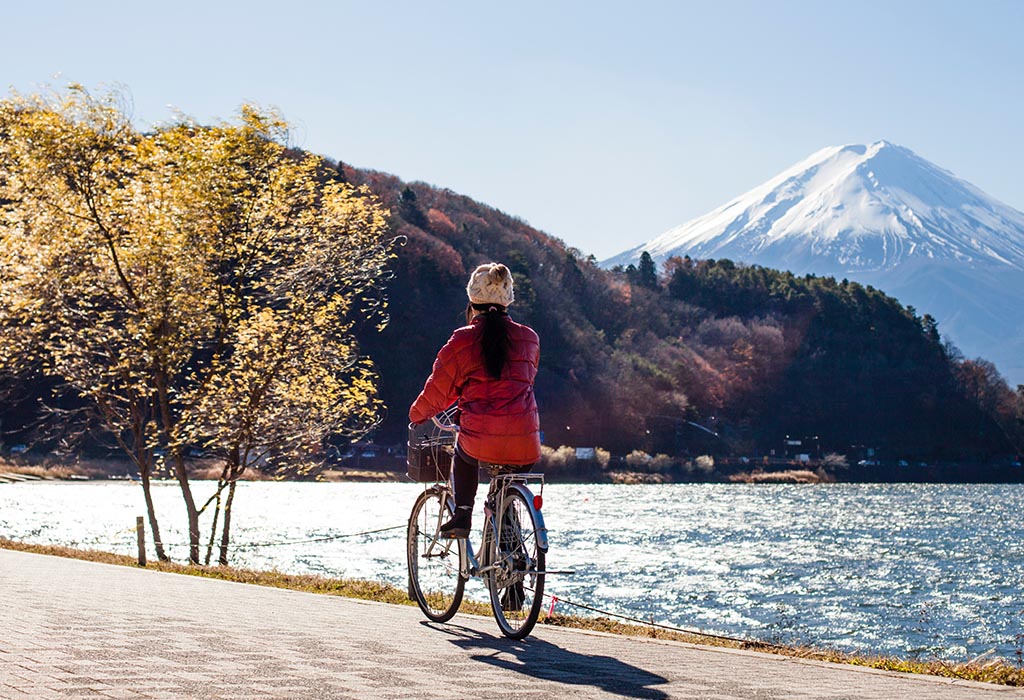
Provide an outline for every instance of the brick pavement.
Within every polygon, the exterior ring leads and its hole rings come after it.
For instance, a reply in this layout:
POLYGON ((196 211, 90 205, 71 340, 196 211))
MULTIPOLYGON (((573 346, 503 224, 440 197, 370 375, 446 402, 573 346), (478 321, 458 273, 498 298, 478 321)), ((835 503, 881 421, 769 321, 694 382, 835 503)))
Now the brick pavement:
POLYGON ((459 615, 448 625, 427 624, 416 608, 379 604, 17 552, 0 550, 0 699, 149 698, 287 699, 458 698, 686 698, 696 700, 751 700, 798 699, 958 700, 970 698, 1024 698, 1024 690, 890 673, 761 654, 544 627, 522 643, 499 637, 493 619, 459 615))

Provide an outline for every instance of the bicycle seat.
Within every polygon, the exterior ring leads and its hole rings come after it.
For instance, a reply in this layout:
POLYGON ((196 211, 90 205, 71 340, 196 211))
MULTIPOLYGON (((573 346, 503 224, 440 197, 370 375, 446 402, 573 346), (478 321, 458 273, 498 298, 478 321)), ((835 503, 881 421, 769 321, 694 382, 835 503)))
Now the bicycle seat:
POLYGON ((513 476, 527 472, 529 472, 533 465, 517 465, 493 464, 480 462, 480 468, 486 470, 490 478, 494 478, 506 476, 513 476))

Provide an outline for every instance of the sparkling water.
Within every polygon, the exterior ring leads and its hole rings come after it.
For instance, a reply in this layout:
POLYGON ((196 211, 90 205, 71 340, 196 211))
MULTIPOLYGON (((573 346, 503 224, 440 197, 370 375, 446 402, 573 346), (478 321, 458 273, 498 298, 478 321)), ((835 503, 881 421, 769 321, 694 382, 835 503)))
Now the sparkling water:
MULTIPOLYGON (((995 649, 996 654, 1014 660, 1024 644, 1024 527, 1024 487, 1017 485, 555 485, 544 488, 544 512, 551 539, 548 569, 575 569, 575 575, 549 576, 546 591, 558 597, 557 612, 589 614, 566 603, 571 600, 607 611, 686 628, 771 641, 911 656, 968 659, 995 649)), ((234 505, 232 564, 254 568, 381 580, 405 587, 404 523, 420 485, 408 484, 242 482, 234 505), (387 532, 315 542, 303 541, 394 527, 387 532)), ((0 537, 134 554, 134 517, 145 513, 141 487, 128 482, 34 482, 0 485, 0 537)), ((186 516, 178 485, 161 481, 152 488, 168 554, 180 561, 187 558, 186 516)), ((211 482, 193 484, 200 505, 214 491, 211 482)), ((213 514, 202 515, 205 543, 213 514)), ((483 599, 482 587, 474 583, 468 593, 483 599)))

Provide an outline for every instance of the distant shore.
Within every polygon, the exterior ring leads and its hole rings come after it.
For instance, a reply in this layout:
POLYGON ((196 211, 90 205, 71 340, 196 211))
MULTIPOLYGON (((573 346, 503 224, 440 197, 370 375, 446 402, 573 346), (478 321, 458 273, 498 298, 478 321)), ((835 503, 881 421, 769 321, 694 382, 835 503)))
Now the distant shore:
MULTIPOLYGON (((105 469, 92 462, 46 465, 21 465, 0 461, 0 483, 30 480, 136 480, 123 468, 105 469)), ((631 471, 587 471, 576 473, 557 472, 545 474, 548 481, 571 483, 648 484, 681 483, 692 482, 692 479, 679 479, 670 473, 654 473, 631 471)), ((811 470, 786 470, 779 472, 747 472, 731 475, 727 478, 705 480, 717 483, 779 483, 802 484, 831 483, 836 480, 827 474, 817 473, 811 470)), ((395 482, 406 483, 410 481, 403 469, 357 469, 335 468, 322 471, 312 480, 323 482, 395 482)), ((192 465, 190 477, 197 480, 216 480, 219 472, 217 468, 206 465, 192 465)), ((244 480, 260 481, 271 479, 255 470, 243 476, 244 480)))
MULTIPOLYGON (((832 471, 810 465, 782 464, 765 467, 723 461, 713 472, 700 473, 679 469, 666 469, 659 471, 643 471, 626 468, 551 468, 544 471, 547 482, 558 483, 655 484, 684 483, 805 484, 857 483, 1024 483, 1024 468, 1010 464, 961 465, 957 464, 919 465, 875 465, 832 471)), ((18 457, 0 457, 0 483, 37 479, 48 480, 138 480, 138 474, 130 462, 113 459, 78 459, 18 457)), ((357 466, 335 465, 300 480, 326 482, 388 482, 409 483, 403 459, 389 458, 374 461, 364 460, 357 466)), ((191 479, 198 480, 217 480, 221 469, 215 459, 190 459, 186 465, 191 479)), ((243 480, 264 481, 273 478, 251 468, 242 476, 243 480)), ((170 473, 154 475, 154 480, 174 478, 170 473)))

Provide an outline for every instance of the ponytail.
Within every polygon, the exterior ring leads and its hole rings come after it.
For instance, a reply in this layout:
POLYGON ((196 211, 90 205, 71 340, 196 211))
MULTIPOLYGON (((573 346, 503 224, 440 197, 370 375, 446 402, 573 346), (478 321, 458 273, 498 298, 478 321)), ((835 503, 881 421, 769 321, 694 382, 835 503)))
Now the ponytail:
POLYGON ((466 290, 470 303, 467 309, 467 323, 471 320, 474 310, 483 314, 483 331, 481 343, 484 363, 488 373, 495 379, 500 379, 511 347, 506 322, 507 308, 514 300, 514 281, 511 273, 505 265, 498 263, 487 263, 478 266, 473 272, 466 290))
POLYGON ((483 322, 483 332, 481 341, 484 363, 488 373, 495 379, 500 379, 506 363, 510 346, 507 326, 505 322, 507 311, 503 306, 492 304, 471 304, 471 308, 482 312, 483 322))

